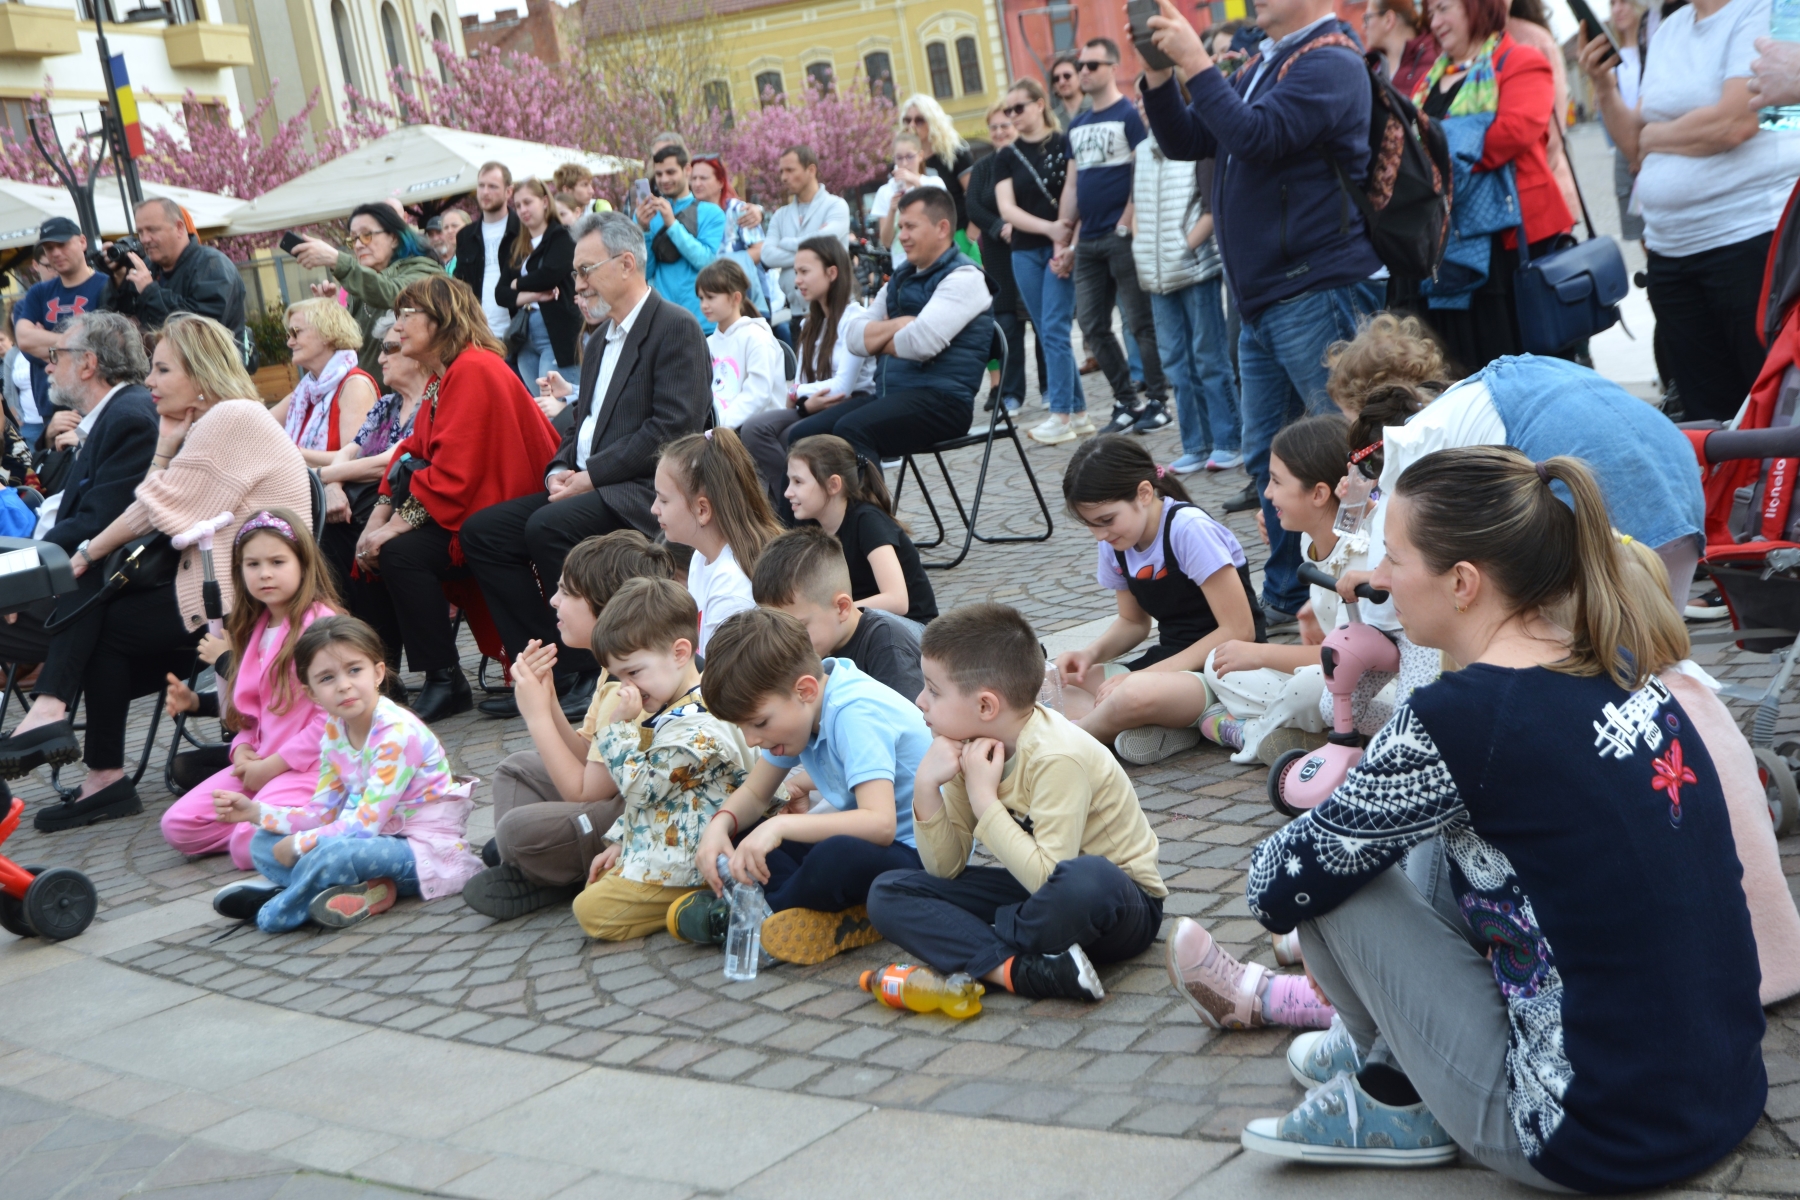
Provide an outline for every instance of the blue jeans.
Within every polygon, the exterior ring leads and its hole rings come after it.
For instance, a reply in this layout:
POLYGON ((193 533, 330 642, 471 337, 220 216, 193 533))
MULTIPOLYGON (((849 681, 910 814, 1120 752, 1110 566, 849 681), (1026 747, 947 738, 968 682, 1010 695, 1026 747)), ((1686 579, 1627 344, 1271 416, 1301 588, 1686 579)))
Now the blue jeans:
POLYGON ((1048 377, 1048 391, 1044 398, 1051 412, 1061 414, 1085 412, 1086 405, 1072 348, 1071 328, 1074 317, 1075 290, 1072 279, 1058 276, 1048 268, 1052 250, 1046 248, 1039 250, 1014 250, 1013 257, 1015 280, 1043 346, 1048 377))
POLYGON ((39 421, 31 423, 21 423, 20 428, 20 434, 28 449, 36 453, 38 439, 42 436, 46 422, 39 421))
MULTIPOLYGON (((1282 428, 1304 415, 1335 411, 1325 387, 1328 373, 1323 356, 1333 342, 1354 337, 1359 319, 1383 307, 1386 284, 1366 280, 1356 284, 1307 292, 1265 308, 1254 317, 1243 315, 1239 349, 1245 466, 1259 494, 1267 487, 1270 442, 1282 428)), ((1262 504, 1271 547, 1264 574, 1262 601, 1264 606, 1295 614, 1308 598, 1308 587, 1297 579, 1300 534, 1283 530, 1272 506, 1265 496, 1262 504)))
MULTIPOLYGON (((1137 341, 1127 323, 1122 326, 1124 348, 1131 377, 1134 383, 1141 385, 1144 381, 1144 369, 1137 341)), ((1159 335, 1158 344, 1160 348, 1161 341, 1159 335)), ((1165 375, 1167 370, 1165 363, 1165 375)))
POLYGON ((1230 359, 1222 297, 1222 276, 1166 294, 1151 294, 1159 356, 1174 391, 1183 454, 1203 457, 1214 451, 1237 452, 1241 443, 1241 419, 1237 382, 1230 359))
POLYGON ((420 891, 415 858, 405 838, 388 836, 367 838, 329 836, 322 838, 313 850, 299 856, 293 867, 284 866, 274 857, 273 848, 283 837, 261 829, 252 837, 251 854, 254 865, 268 880, 286 889, 261 907, 255 921, 260 930, 270 933, 290 931, 307 923, 309 905, 316 896, 331 887, 383 878, 392 879, 400 896, 418 895, 420 891))
POLYGON ((580 376, 579 365, 557 363, 550 336, 540 311, 534 308, 528 319, 528 342, 517 355, 516 369, 531 395, 537 395, 537 379, 555 369, 570 384, 578 384, 580 376))

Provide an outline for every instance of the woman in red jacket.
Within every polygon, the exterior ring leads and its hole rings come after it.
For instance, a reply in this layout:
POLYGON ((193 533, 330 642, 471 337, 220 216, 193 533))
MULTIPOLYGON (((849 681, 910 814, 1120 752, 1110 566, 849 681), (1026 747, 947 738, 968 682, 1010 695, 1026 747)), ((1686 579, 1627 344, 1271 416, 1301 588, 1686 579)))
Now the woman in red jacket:
POLYGON ((469 577, 457 535, 465 519, 483 508, 542 489, 545 471, 560 439, 506 361, 469 286, 443 275, 410 284, 396 299, 394 334, 404 355, 417 361, 430 377, 410 436, 399 444, 375 508, 356 549, 358 567, 365 573, 379 571, 392 616, 374 622, 393 651, 396 639, 404 645, 412 669, 426 673, 425 685, 411 707, 426 723, 472 708, 470 687, 462 671, 441 582, 469 577))
MULTIPOLYGON (((1532 258, 1548 252, 1572 229, 1572 216, 1546 160, 1554 98, 1554 77, 1548 61, 1536 50, 1518 43, 1506 32, 1507 0, 1432 0, 1429 10, 1431 28, 1443 52, 1416 93, 1413 100, 1433 120, 1491 113, 1477 174, 1512 166, 1532 258)), ((1473 374, 1495 358, 1521 352, 1520 336, 1513 294, 1513 275, 1518 265, 1516 229, 1494 235, 1487 279, 1472 295, 1467 309, 1417 307, 1417 311, 1443 339, 1449 359, 1465 374, 1473 374)))

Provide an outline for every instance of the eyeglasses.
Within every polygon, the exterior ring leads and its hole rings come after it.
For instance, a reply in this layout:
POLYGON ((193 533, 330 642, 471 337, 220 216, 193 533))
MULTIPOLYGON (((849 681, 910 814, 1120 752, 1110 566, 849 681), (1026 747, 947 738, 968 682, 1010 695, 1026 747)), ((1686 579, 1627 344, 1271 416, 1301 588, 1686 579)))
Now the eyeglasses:
POLYGON ((408 307, 395 310, 396 314, 396 322, 407 320, 409 318, 415 316, 425 315, 422 309, 408 307))
POLYGON ((395 343, 383 342, 380 346, 380 353, 386 355, 398 354, 402 352, 401 344, 395 343))
POLYGON ((1010 118, 1015 118, 1023 114, 1029 106, 1029 104, 1017 104, 1019 105, 1006 106, 1001 109, 1002 113, 1010 118))
POLYGON ((592 272, 609 263, 625 256, 624 254, 617 254, 586 266, 575 266, 572 272, 578 280, 586 280, 592 272))
POLYGON ((1079 60, 1076 65, 1079 71, 1084 72, 1096 71, 1103 68, 1117 65, 1110 60, 1079 60))
POLYGON ((352 246, 359 246, 371 244, 376 237, 381 235, 382 231, 377 231, 371 233, 351 234, 349 239, 352 246))

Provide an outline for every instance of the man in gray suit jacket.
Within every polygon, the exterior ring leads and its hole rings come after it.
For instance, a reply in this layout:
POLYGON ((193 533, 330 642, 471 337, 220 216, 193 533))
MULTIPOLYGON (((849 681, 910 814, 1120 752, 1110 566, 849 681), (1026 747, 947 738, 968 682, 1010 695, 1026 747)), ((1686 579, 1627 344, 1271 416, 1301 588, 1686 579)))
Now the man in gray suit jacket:
MULTIPOLYGON (((710 351, 697 319, 685 309, 658 296, 645 281, 643 234, 634 221, 620 213, 586 214, 575 226, 574 272, 578 298, 589 320, 605 319, 586 344, 572 423, 548 469, 545 492, 504 502, 472 515, 461 528, 461 545, 510 656, 516 657, 533 638, 548 644, 558 639, 555 618, 546 598, 555 591, 565 554, 584 538, 631 527, 655 538, 659 528, 651 511, 657 455, 663 444, 703 428, 712 404, 710 351)), ((597 670, 587 647, 559 647, 557 686, 567 709, 585 712, 597 670)), ((516 715, 511 697, 497 697, 479 706, 492 716, 516 715)))

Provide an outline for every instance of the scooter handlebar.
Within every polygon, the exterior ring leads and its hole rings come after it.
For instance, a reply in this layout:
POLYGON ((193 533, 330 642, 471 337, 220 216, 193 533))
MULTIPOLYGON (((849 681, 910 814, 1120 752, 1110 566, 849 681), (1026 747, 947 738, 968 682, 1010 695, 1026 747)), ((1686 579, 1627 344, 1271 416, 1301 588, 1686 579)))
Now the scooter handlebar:
POLYGON ((202 521, 185 531, 170 538, 171 544, 178 550, 183 550, 193 545, 209 542, 215 533, 233 520, 233 513, 226 511, 209 520, 202 521))
MULTIPOLYGON (((1304 582, 1336 592, 1337 580, 1311 563, 1303 562, 1298 569, 1298 576, 1304 582)), ((1385 603, 1389 597, 1389 592, 1374 589, 1367 583, 1362 583, 1355 589, 1355 593, 1359 598, 1368 600, 1377 604, 1385 603)))

